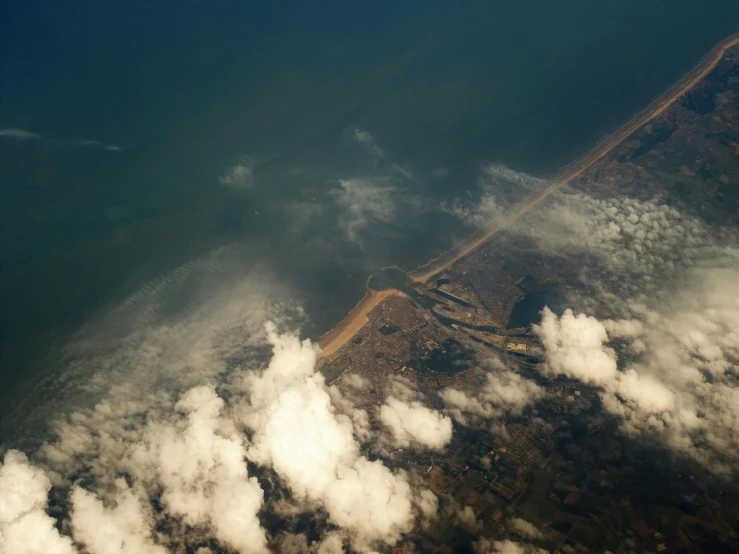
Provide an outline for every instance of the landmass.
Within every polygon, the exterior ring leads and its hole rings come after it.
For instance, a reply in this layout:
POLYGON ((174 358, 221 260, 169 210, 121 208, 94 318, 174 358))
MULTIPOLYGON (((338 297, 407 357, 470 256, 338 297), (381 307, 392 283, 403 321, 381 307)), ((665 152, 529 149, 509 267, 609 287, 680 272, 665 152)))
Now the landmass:
POLYGON ((356 335, 362 327, 368 323, 368 314, 385 299, 389 296, 404 294, 394 289, 388 289, 381 291, 376 291, 369 288, 362 299, 352 310, 341 323, 328 333, 321 338, 319 345, 324 356, 330 356, 333 354, 356 335))
POLYGON ((556 304, 567 282, 575 280, 577 268, 523 247, 526 239, 508 234, 513 224, 566 185, 597 197, 670 198, 674 205, 709 222, 730 226, 739 223, 739 37, 736 33, 715 47, 692 71, 612 135, 555 177, 549 186, 512 209, 506 217, 425 266, 408 274, 391 267, 370 278, 368 293, 340 325, 322 339, 320 367, 328 383, 346 391, 343 381, 350 373, 370 384, 354 394, 356 404, 372 415, 382 403, 391 380, 400 378, 414 384, 430 406, 441 408, 440 392, 450 387, 471 393, 485 385, 481 361, 493 354, 522 375, 538 381, 545 392, 535 417, 500 416, 506 431, 492 434, 488 425, 456 427, 451 444, 430 456, 400 449, 386 455, 457 510, 444 512, 436 522, 417 531, 392 552, 471 552, 473 542, 524 536, 505 523, 519 517, 531 525, 537 546, 556 552, 739 552, 739 486, 716 479, 697 464, 665 458, 664 451, 620 436, 612 427, 591 425, 581 417, 595 409, 596 389, 565 379, 545 378, 534 370, 543 362, 542 349, 531 326, 543 305, 556 304))
POLYGON ((409 274, 414 281, 424 283, 508 228, 523 216, 564 186, 584 173, 609 154, 637 130, 662 114, 676 101, 681 98, 712 71, 722 59, 726 51, 739 43, 739 32, 729 37, 714 47, 696 66, 674 85, 615 132, 601 141, 597 146, 585 155, 569 165, 553 178, 550 186, 512 209, 505 219, 497 225, 479 232, 427 264, 409 274))

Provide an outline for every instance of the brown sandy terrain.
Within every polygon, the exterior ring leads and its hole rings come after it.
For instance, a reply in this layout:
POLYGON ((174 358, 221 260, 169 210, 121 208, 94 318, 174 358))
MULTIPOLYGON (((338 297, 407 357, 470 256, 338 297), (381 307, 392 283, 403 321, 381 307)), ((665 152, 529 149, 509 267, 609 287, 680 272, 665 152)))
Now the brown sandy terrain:
POLYGON ((594 164, 602 159, 638 129, 661 114, 678 99, 694 87, 710 73, 722 58, 727 49, 739 44, 739 33, 736 33, 715 46, 698 64, 673 86, 651 103, 615 132, 598 143, 594 149, 566 167, 553 180, 553 184, 529 199, 512 208, 503 220, 495 226, 475 234, 465 241, 423 266, 408 274, 415 282, 424 283, 462 258, 474 251, 487 241, 509 228, 512 224, 555 192, 577 177, 594 164))
POLYGON ((379 304, 386 298, 393 295, 406 296, 401 291, 394 289, 388 289, 380 291, 368 289, 365 295, 346 317, 333 329, 321 338, 319 345, 322 351, 322 355, 326 357, 331 356, 338 351, 341 347, 355 336, 367 322, 369 312, 379 304))

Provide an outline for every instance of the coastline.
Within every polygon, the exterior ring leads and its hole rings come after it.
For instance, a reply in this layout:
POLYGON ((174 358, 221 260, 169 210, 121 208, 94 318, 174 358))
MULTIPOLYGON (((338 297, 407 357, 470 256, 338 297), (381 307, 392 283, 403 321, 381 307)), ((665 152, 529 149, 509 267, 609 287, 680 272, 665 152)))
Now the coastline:
POLYGON ((677 100, 694 87, 711 72, 722 58, 727 49, 739 44, 739 33, 734 33, 716 45, 689 71, 678 81, 618 129, 597 143, 591 150, 565 167, 560 173, 553 178, 553 184, 531 198, 513 207, 500 224, 474 234, 464 241, 409 274, 412 280, 421 285, 465 256, 473 252, 489 240, 507 229, 519 218, 537 206, 552 194, 567 184, 603 158, 641 127, 661 114, 677 100))
MULTIPOLYGON (((602 139, 590 150, 566 166, 553 178, 550 186, 511 209, 501 223, 488 229, 476 232, 464 241, 408 274, 415 283, 423 284, 465 256, 475 251, 485 243, 510 227, 513 223, 606 156, 638 129, 661 114, 686 93, 692 89, 714 69, 728 49, 739 44, 739 31, 724 39, 715 46, 689 71, 673 85, 615 131, 602 139)), ((387 297, 393 295, 406 295, 395 288, 378 291, 368 289, 364 296, 344 319, 320 339, 321 358, 330 357, 357 334, 366 323, 368 313, 387 297)))
POLYGON ((386 298, 390 296, 406 296, 404 293, 396 289, 387 289, 380 291, 368 289, 364 296, 338 325, 322 337, 319 342, 319 346, 321 349, 321 357, 328 357, 334 354, 346 343, 351 340, 368 321, 367 315, 386 298))

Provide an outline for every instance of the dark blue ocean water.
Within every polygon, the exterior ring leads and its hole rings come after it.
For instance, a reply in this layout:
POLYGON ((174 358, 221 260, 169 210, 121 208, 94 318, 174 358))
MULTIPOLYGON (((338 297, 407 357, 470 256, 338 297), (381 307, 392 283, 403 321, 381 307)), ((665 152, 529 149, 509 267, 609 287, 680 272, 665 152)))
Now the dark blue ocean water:
POLYGON ((340 238, 313 210, 332 221, 341 216, 331 201, 337 180, 358 177, 386 179, 400 168, 413 175, 403 182, 404 194, 430 205, 473 189, 482 165, 492 162, 539 175, 553 174, 674 82, 717 42, 739 28, 739 4, 724 0, 518 1, 420 2, 157 1, 5 0, 0 8, 0 129, 22 129, 39 137, 0 136, 0 404, 6 407, 17 401, 17 385, 42 367, 76 327, 158 276, 220 246, 237 244, 249 249, 254 265, 265 264, 303 297, 311 323, 306 331, 316 336, 334 323, 361 296, 368 271, 391 262, 410 268, 446 247, 460 229, 450 217, 418 212, 366 231, 360 245, 340 238), (227 168, 245 160, 253 169, 254 187, 235 192, 218 182, 227 168), (351 139, 356 127, 370 131, 384 155, 379 161, 351 139), (311 224, 295 225, 302 216, 311 224))

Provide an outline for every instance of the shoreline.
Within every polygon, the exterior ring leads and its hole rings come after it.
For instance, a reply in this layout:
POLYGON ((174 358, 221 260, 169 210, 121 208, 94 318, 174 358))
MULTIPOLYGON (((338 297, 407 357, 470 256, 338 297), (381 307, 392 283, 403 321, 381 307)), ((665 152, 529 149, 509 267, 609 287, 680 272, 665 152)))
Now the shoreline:
POLYGON ((567 184, 603 158, 641 127, 661 114, 677 100, 691 90, 714 69, 728 49, 739 44, 739 32, 731 35, 714 46, 696 65, 674 84, 614 132, 603 138, 589 151, 569 164, 553 178, 553 184, 537 194, 512 208, 500 224, 483 231, 479 231, 434 259, 408 274, 414 282, 422 284, 449 267, 463 257, 473 252, 489 240, 507 229, 519 218, 537 206, 552 194, 567 184))
MULTIPOLYGON (((508 229, 513 223, 607 155, 638 129, 661 114, 686 93, 691 90, 715 68, 728 49, 739 44, 739 31, 718 43, 690 70, 679 80, 615 131, 602 139, 590 150, 563 168, 553 179, 553 184, 537 194, 512 208, 501 223, 491 228, 478 232, 407 275, 416 283, 423 284, 465 256, 473 252, 489 240, 508 229)), ((379 291, 368 289, 364 296, 344 318, 317 342, 322 350, 320 357, 326 358, 331 356, 356 335, 367 322, 367 316, 382 300, 393 295, 406 296, 396 288, 379 291)))
POLYGON ((352 339, 364 326, 368 321, 368 314, 387 297, 392 296, 406 296, 404 293, 396 289, 387 289, 380 291, 368 289, 363 297, 342 321, 320 339, 318 343, 321 350, 321 357, 329 357, 336 353, 341 347, 352 339))

